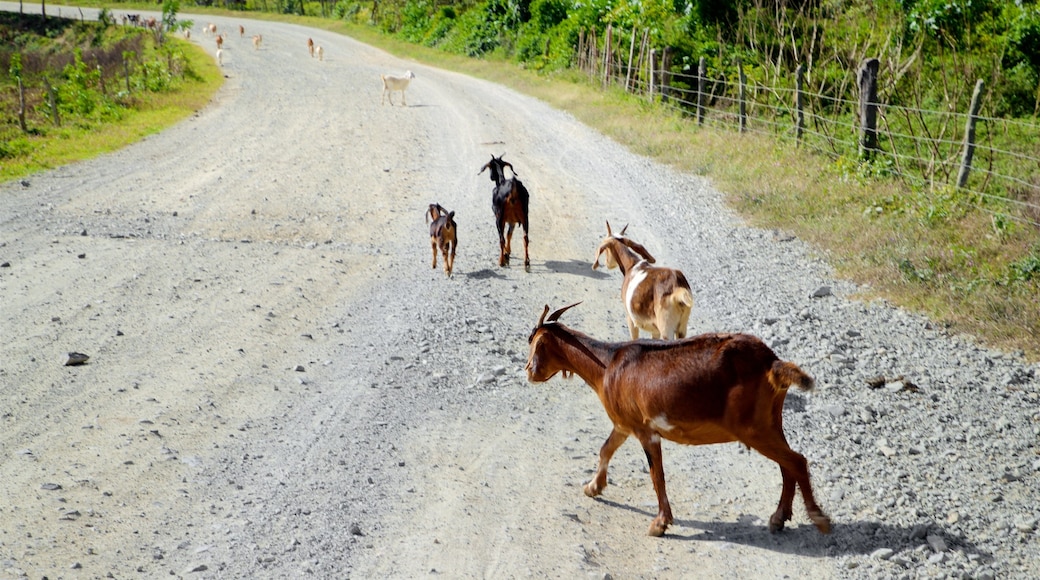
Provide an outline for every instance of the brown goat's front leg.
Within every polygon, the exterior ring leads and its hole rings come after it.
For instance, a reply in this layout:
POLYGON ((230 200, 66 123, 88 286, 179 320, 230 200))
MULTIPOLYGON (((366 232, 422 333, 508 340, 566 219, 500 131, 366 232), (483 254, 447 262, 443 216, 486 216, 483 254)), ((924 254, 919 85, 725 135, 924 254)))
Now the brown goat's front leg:
POLYGON ((503 221, 499 220, 497 224, 498 232, 499 236, 500 250, 499 266, 502 267, 508 266, 509 258, 509 252, 507 242, 505 236, 505 225, 503 221))
POLYGON ((648 535, 658 537, 664 535, 667 527, 673 523, 673 518, 666 492, 665 477, 663 467, 663 457, 661 448, 660 435, 652 434, 644 440, 641 440, 649 465, 651 478, 659 502, 659 513, 652 522, 648 530, 648 535))
POLYGON ((437 260, 438 242, 436 237, 431 236, 432 261, 432 269, 437 269, 437 260))
POLYGON ((600 449, 598 466, 593 479, 586 484, 583 489, 585 494, 590 497, 595 497, 599 495, 607 485, 607 474, 609 463, 613 455, 616 451, 624 442, 628 438, 627 434, 621 432, 614 428, 600 449))

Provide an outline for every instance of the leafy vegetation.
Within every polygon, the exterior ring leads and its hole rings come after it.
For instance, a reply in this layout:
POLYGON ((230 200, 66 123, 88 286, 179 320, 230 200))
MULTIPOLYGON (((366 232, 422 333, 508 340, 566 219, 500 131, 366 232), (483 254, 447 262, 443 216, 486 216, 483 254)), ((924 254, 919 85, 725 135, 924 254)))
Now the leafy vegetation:
POLYGON ((49 166, 51 162, 42 152, 53 148, 55 139, 97 138, 98 130, 112 131, 113 126, 137 123, 128 119, 138 113, 157 110, 176 102, 174 93, 205 82, 196 69, 200 66, 198 57, 187 43, 169 40, 165 34, 192 25, 189 21, 178 21, 176 16, 178 5, 174 0, 166 0, 161 25, 151 29, 116 26, 110 12, 103 9, 98 22, 0 12, 0 69, 8 72, 0 80, 0 159, 3 163, 0 179, 20 174, 28 170, 49 166))

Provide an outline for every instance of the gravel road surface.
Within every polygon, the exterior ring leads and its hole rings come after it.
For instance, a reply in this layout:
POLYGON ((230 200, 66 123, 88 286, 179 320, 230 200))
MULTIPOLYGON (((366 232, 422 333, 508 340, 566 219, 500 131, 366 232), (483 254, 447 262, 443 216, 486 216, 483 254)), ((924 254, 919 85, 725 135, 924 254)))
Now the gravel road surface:
POLYGON ((215 51, 204 23, 230 33, 222 51, 226 83, 210 106, 183 123, 113 154, 0 185, 0 578, 488 578, 1039 578, 1040 397, 1036 366, 878 301, 834 276, 810 248, 785 233, 749 228, 727 209, 710 183, 629 153, 564 113, 497 85, 396 58, 346 37, 294 25, 184 14, 195 21, 191 40, 215 51), (592 391, 578 380, 526 381, 527 337, 543 308, 583 301, 564 322, 602 339, 626 339, 619 273, 589 268, 606 220, 627 230, 664 264, 684 269, 696 295, 690 331, 752 331, 817 378, 815 393, 789 393, 784 423, 791 446, 808 458, 818 500, 836 524, 829 537, 817 533, 797 500, 793 522, 778 535, 765 529, 781 492, 777 466, 736 444, 697 447, 664 444, 665 470, 676 523, 662 539, 645 536, 657 506, 642 450, 631 440, 614 456, 608 489, 596 500, 581 493, 611 426, 592 391), (531 192, 531 269, 499 267, 488 176, 476 174, 490 156, 505 154, 531 192), (424 210, 435 202, 457 212, 460 245, 453 278, 432 267, 424 210), (380 104, 380 74, 415 71, 406 107, 380 104), (308 56, 307 37, 324 48, 324 61, 308 56), (85 365, 65 366, 70 351, 90 355, 85 365))

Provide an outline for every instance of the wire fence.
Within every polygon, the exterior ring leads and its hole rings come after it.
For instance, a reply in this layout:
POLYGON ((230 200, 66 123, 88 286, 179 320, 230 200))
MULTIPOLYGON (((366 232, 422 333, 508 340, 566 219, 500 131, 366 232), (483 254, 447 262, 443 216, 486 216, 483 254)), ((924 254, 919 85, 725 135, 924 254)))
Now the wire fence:
POLYGON ((787 86, 771 86, 742 78, 735 81, 705 70, 688 73, 670 71, 643 43, 637 47, 635 34, 623 37, 614 50, 598 49, 594 35, 580 42, 578 64, 593 81, 645 96, 694 118, 698 123, 723 129, 771 136, 835 160, 844 158, 857 162, 869 156, 868 169, 876 175, 896 177, 916 191, 935 197, 953 197, 993 216, 994 222, 1015 221, 1040 228, 1040 124, 1017 119, 1001 119, 967 111, 945 111, 895 104, 877 103, 876 147, 864 156, 862 102, 803 90, 796 78, 787 86))

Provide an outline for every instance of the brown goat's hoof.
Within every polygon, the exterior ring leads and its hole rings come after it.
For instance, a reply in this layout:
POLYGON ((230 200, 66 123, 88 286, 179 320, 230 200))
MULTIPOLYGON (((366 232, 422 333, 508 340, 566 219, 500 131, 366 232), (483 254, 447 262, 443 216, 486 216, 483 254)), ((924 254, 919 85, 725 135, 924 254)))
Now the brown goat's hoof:
POLYGON ((651 524, 648 530, 648 535, 654 537, 660 537, 664 535, 668 526, 668 523, 659 522, 656 518, 651 524))
POLYGON ((821 534, 828 534, 831 532, 832 526, 830 519, 822 513, 809 514, 810 518, 821 534))
POLYGON ((775 514, 769 519, 768 529, 770 533, 775 533, 783 530, 785 525, 785 521, 790 518, 783 517, 779 514, 775 514))
POLYGON ((603 489, 596 486, 595 487, 594 482, 590 482, 583 486, 583 490, 586 496, 590 497, 594 497, 599 496, 603 489))

